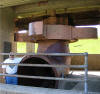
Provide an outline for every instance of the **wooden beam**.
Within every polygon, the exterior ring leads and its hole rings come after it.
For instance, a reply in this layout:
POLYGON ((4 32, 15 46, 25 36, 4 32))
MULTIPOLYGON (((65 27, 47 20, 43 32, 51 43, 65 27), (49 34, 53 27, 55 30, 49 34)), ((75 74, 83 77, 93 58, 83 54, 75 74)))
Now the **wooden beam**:
POLYGON ((47 0, 0 0, 0 8, 3 8, 13 6, 25 4, 34 3, 41 2, 39 3, 43 2, 47 2, 47 0))
POLYGON ((100 17, 100 11, 99 10, 95 10, 95 11, 81 12, 77 13, 71 13, 68 15, 74 19, 85 19, 92 18, 96 18, 100 17))
POLYGON ((84 0, 75 0, 77 1, 73 0, 52 0, 48 1, 48 2, 44 4, 40 4, 40 5, 37 3, 28 4, 24 5, 18 6, 15 7, 15 10, 18 15, 22 14, 33 13, 34 14, 36 12, 44 11, 49 10, 56 9, 54 10, 59 9, 67 8, 66 9, 66 13, 70 13, 83 11, 98 10, 100 9, 100 0, 86 0, 88 1, 84 0))
POLYGON ((75 26, 84 25, 99 25, 100 23, 100 17, 98 18, 94 18, 82 19, 75 19, 74 18, 73 23, 75 26))
POLYGON ((69 16, 72 20, 74 25, 95 25, 100 24, 100 11, 89 11, 87 12, 74 13, 70 13, 69 16))
POLYGON ((37 42, 45 40, 61 40, 68 41, 72 42, 70 41, 75 41, 79 39, 86 39, 97 38, 97 29, 95 28, 78 28, 68 25, 47 25, 43 24, 43 21, 36 21, 38 22, 33 22, 29 24, 29 29, 27 34, 21 34, 15 33, 15 41, 24 41, 37 42))
POLYGON ((95 38, 96 40, 97 36, 97 29, 95 28, 76 28, 78 37, 78 39, 91 39, 95 38))

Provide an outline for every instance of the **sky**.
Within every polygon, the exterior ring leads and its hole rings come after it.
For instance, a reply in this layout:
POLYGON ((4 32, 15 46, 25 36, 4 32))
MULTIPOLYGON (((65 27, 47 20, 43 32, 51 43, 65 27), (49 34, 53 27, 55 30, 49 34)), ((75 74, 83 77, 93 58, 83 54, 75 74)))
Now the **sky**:
POLYGON ((98 37, 100 37, 100 25, 97 29, 98 33, 98 37))

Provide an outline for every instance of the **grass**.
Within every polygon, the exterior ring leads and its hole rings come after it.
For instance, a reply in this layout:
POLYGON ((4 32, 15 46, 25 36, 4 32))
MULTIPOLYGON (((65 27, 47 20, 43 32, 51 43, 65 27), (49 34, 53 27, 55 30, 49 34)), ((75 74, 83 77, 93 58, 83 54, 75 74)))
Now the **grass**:
MULTIPOLYGON (((96 39, 88 39, 80 40, 74 43, 70 43, 69 45, 71 54, 72 53, 79 53, 88 52, 90 54, 100 54, 100 38, 96 39)), ((17 45, 17 52, 20 53, 26 53, 26 43, 24 42, 18 42, 17 45)), ((38 44, 35 44, 35 54, 37 52, 38 44)))
MULTIPOLYGON (((26 42, 17 42, 17 53, 26 53, 27 51, 26 47, 27 48, 26 46, 26 42)), ((38 43, 35 43, 35 53, 37 53, 38 43)))
POLYGON ((26 53, 26 43, 24 42, 17 42, 17 53, 26 53))
POLYGON ((70 43, 69 48, 70 46, 70 52, 73 53, 79 53, 88 52, 90 54, 100 54, 100 38, 96 39, 88 39, 80 40, 74 43, 70 43))

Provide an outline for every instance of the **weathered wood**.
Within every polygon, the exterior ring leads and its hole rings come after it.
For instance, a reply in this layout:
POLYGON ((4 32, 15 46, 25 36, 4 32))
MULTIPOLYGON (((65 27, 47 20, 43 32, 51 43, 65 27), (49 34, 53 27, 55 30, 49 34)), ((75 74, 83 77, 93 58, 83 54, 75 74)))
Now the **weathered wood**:
POLYGON ((43 34, 43 22, 41 21, 37 21, 36 23, 32 22, 34 23, 29 23, 29 36, 34 35, 39 35, 43 34))
POLYGON ((47 30, 43 32, 47 32, 44 34, 46 34, 45 38, 46 36, 46 39, 56 39, 67 40, 71 40, 71 26, 63 25, 46 25, 43 27, 47 29, 44 30, 47 30))
POLYGON ((90 1, 86 0, 88 1, 80 0, 75 1, 73 0, 56 0, 58 1, 54 0, 52 1, 48 1, 47 5, 46 3, 44 7, 44 4, 41 4, 39 7, 37 3, 33 4, 29 4, 18 6, 15 8, 15 10, 17 14, 28 13, 33 12, 37 12, 45 10, 59 9, 66 8, 67 9, 66 13, 70 12, 71 13, 77 11, 83 11, 81 10, 86 11, 89 9, 89 10, 93 10, 94 9, 99 10, 100 6, 99 7, 100 3, 100 0, 92 0, 90 1))
POLYGON ((9 6, 13 6, 25 4, 30 3, 35 3, 40 2, 38 3, 48 2, 45 0, 23 0, 25 1, 21 0, 1 0, 0 3, 0 8, 8 7, 9 6))
MULTIPOLYGON (((82 19, 77 19, 73 20, 73 24, 77 26, 82 25, 99 25, 100 23, 100 17, 98 18, 97 18, 93 17, 95 18, 82 19)), ((92 15, 92 14, 91 13, 91 15, 92 15)))
POLYGON ((70 18, 74 19, 73 20, 73 24, 76 25, 95 25, 99 24, 100 18, 100 11, 90 11, 86 12, 74 13, 69 14, 70 18))
POLYGON ((71 22, 68 21, 68 15, 66 14, 62 14, 64 15, 59 15, 48 17, 50 16, 36 17, 37 18, 33 17, 29 17, 18 19, 15 20, 15 23, 16 27, 20 28, 18 29, 24 29, 22 28, 27 29, 28 29, 28 24, 32 22, 39 21, 43 20, 43 23, 46 24, 61 24, 59 25, 63 24, 61 25, 67 25, 71 22))
POLYGON ((27 42, 32 42, 32 40, 36 41, 32 38, 34 37, 28 36, 28 34, 25 34, 21 33, 23 34, 15 33, 14 34, 14 41, 27 42))
POLYGON ((17 33, 15 37, 15 40, 18 41, 18 40, 21 41, 25 41, 36 42, 46 40, 63 40, 68 41, 81 39, 90 38, 97 38, 97 29, 95 28, 77 28, 72 26, 66 25, 43 25, 43 22, 39 21, 41 22, 34 22, 29 25, 33 26, 29 29, 29 34, 19 34, 17 33))
POLYGON ((78 39, 86 39, 93 38, 97 38, 97 29, 95 28, 77 28, 77 31, 78 39))
POLYGON ((57 14, 56 17, 49 17, 49 15, 45 16, 47 15, 43 16, 40 15, 39 17, 34 16, 32 17, 28 17, 20 19, 18 19, 15 21, 16 27, 23 28, 27 28, 29 23, 32 22, 42 20, 44 21, 44 24, 54 24, 55 23, 56 24, 69 25, 67 24, 71 25, 75 25, 73 26, 80 25, 95 25, 100 24, 100 11, 89 11, 87 12, 74 13, 66 14, 57 14))
MULTIPOLYGON (((93 1, 95 0, 91 0, 91 2, 89 1, 81 1, 79 0, 74 2, 73 0, 66 0, 68 1, 64 0, 56 0, 58 1, 52 0, 54 1, 49 1, 45 6, 41 4, 39 7, 37 4, 30 4, 19 6, 18 6, 15 8, 16 14, 23 17, 26 16, 28 17, 30 15, 34 15, 34 19, 35 18, 38 16, 42 16, 51 15, 52 13, 51 9, 52 10, 55 10, 56 14, 68 13, 72 13, 70 14, 68 14, 71 19, 70 21, 69 19, 69 23, 71 23, 71 25, 94 25, 99 24, 100 17, 99 13, 100 14, 99 10, 100 8, 99 3, 100 5, 100 1, 99 0, 93 1)), ((46 22, 48 22, 46 18, 44 21, 46 20, 46 22)), ((51 21, 51 18, 47 19, 49 20, 50 19, 51 21)), ((56 22, 56 19, 52 20, 54 21, 55 20, 56 22)))

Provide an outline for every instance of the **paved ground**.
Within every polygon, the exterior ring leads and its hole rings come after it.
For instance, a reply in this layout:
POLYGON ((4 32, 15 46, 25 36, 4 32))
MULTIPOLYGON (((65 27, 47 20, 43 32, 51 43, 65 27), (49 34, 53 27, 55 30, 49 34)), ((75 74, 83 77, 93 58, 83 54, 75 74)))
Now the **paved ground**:
MULTIPOLYGON (((14 85, 10 85, 0 84, 0 94, 84 94, 84 92, 76 90, 69 90, 55 89, 46 88, 34 87, 20 86, 14 85)), ((100 93, 94 92, 90 92, 87 94, 100 94, 100 93)))
MULTIPOLYGON (((100 71, 89 71, 88 74, 88 91, 90 92, 94 92, 94 94, 96 94, 96 92, 99 94, 100 94, 100 71)), ((84 82, 67 82, 66 80, 66 83, 64 87, 65 90, 70 90, 79 91, 83 91, 84 89, 84 82)), ((73 71, 72 75, 69 75, 68 78, 76 78, 74 79, 79 78, 83 78, 84 76, 84 72, 82 71, 73 71)))
MULTIPOLYGON (((14 85, 10 85, 0 84, 0 94, 84 94, 84 82, 75 82, 68 81, 64 82, 60 82, 64 84, 61 86, 60 84, 60 88, 64 88, 62 89, 54 89, 46 88, 34 87, 20 86, 14 85)), ((88 72, 89 76, 88 85, 88 89, 89 93, 87 94, 100 94, 100 71, 90 71, 88 72)), ((73 74, 66 77, 71 78, 75 78, 73 79, 79 78, 83 78, 84 76, 83 74, 85 73, 81 71, 75 71, 72 73, 73 74)))

